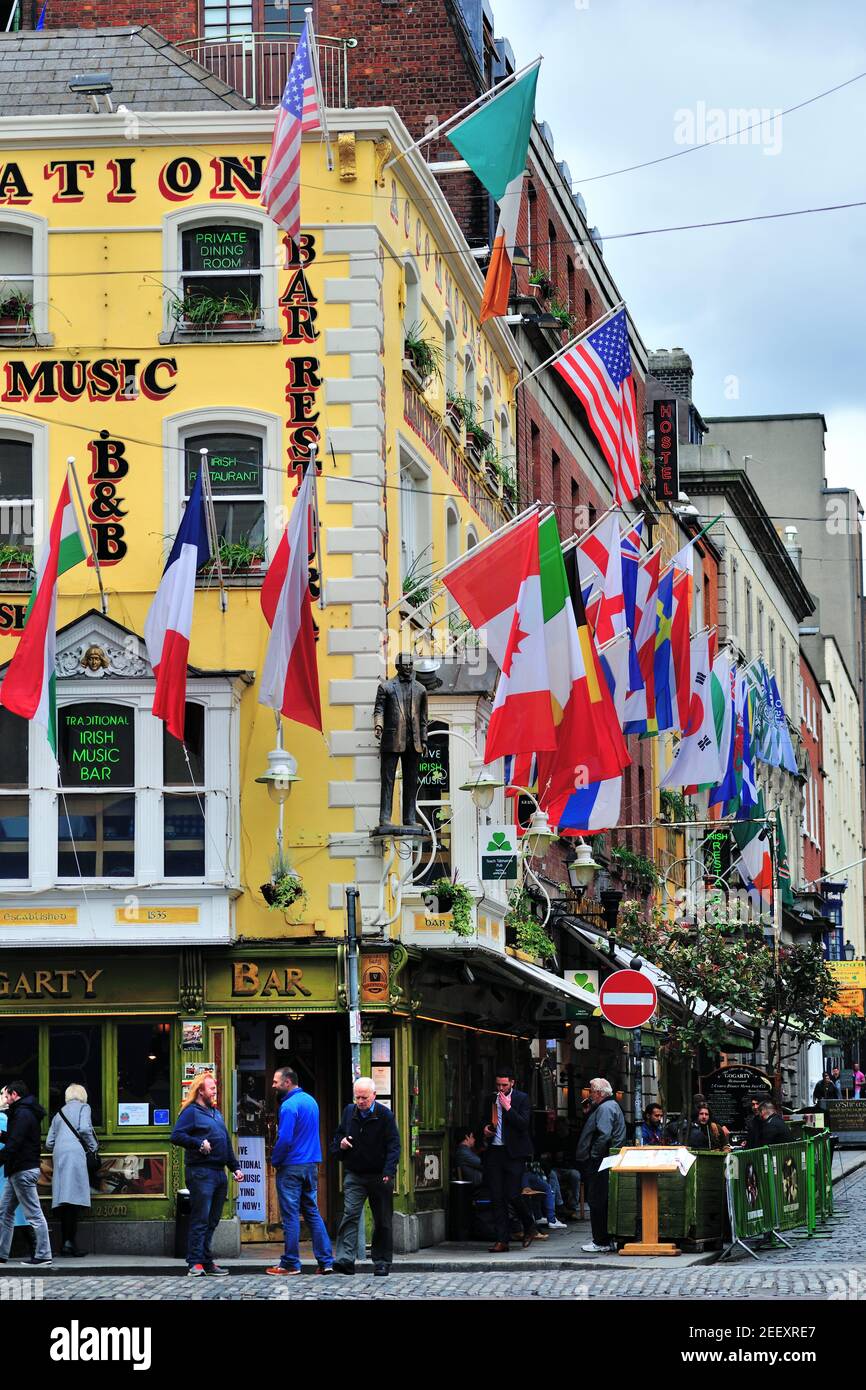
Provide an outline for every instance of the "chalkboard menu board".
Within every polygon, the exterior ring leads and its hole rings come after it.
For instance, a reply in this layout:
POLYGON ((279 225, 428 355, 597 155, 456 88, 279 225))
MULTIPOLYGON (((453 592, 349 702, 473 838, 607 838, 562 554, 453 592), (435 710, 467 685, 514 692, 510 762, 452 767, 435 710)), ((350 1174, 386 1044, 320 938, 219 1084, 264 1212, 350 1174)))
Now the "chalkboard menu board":
POLYGON ((750 1097, 754 1095, 765 1095, 771 1098, 772 1086, 770 1079, 756 1068, 746 1065, 720 1068, 702 1079, 702 1089, 716 1122, 735 1132, 744 1130, 747 1118, 751 1115, 750 1097))
POLYGON ((205 226, 187 230, 183 232, 183 269, 188 272, 205 271, 235 271, 259 268, 259 237, 256 229, 229 225, 210 224, 205 226))
POLYGON ((58 711, 60 776, 64 787, 92 786, 106 788, 135 786, 134 747, 134 710, 128 707, 99 702, 87 702, 61 707, 58 711))
POLYGON ((843 1100, 826 1102, 826 1124, 832 1130, 840 1132, 861 1132, 866 1131, 866 1101, 843 1100))
POLYGON ((209 475, 214 495, 224 494, 239 495, 244 494, 261 495, 263 490, 263 461, 261 440, 254 436, 220 433, 188 438, 186 446, 186 493, 190 494, 198 473, 201 449, 207 449, 209 475))

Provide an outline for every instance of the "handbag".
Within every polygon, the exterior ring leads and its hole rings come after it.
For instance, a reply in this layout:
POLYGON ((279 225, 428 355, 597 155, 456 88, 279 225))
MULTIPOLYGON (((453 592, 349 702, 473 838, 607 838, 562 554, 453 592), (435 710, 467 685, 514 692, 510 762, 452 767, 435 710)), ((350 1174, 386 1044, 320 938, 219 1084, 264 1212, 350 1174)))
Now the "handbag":
POLYGON ((91 1151, 87 1149, 80 1133, 66 1116, 62 1109, 57 1113, 78 1140, 84 1150, 85 1154, 88 1177, 91 1187, 100 1169, 102 1161, 98 1149, 91 1151))

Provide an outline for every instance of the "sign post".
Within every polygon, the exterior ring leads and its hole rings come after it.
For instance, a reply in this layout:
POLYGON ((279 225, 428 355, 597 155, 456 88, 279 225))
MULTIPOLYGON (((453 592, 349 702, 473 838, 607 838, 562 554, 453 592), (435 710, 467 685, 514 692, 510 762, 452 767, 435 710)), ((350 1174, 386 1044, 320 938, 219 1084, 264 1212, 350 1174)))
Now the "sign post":
POLYGON ((641 1028, 655 1013, 658 1000, 656 988, 648 976, 637 970, 621 970, 614 973, 603 982, 599 995, 599 1003, 602 1014, 612 1025, 632 1029, 631 1053, 634 1084, 634 1128, 635 1144, 639 1145, 643 1106, 642 1075, 641 1028))

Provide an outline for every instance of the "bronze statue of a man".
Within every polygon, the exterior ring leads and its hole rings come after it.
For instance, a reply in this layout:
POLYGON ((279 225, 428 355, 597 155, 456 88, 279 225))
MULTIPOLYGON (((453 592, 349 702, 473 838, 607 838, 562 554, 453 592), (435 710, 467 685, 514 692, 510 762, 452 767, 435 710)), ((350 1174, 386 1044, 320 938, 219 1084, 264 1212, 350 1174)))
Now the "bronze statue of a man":
POLYGON ((392 827, 391 815, 397 763, 401 762, 402 780, 402 826, 417 831, 416 806, 419 758, 426 750, 428 720, 427 693, 423 685, 414 679, 414 668, 411 654, 400 654, 396 661, 396 677, 379 684, 374 707, 374 734, 380 746, 381 762, 381 790, 379 832, 392 827))

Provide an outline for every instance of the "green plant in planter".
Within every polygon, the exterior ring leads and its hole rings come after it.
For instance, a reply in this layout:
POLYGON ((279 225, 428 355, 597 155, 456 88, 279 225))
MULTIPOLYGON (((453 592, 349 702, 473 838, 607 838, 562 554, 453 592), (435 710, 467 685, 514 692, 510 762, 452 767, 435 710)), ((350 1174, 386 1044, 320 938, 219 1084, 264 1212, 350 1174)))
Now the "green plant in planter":
POLYGON ((621 872, 630 872, 651 886, 658 886, 662 880, 654 863, 651 859, 631 851, 624 846, 614 846, 610 852, 610 857, 616 867, 617 865, 621 872))
POLYGON ((30 325, 32 321, 33 305, 27 294, 23 291, 19 290, 6 291, 0 287, 0 318, 14 319, 17 325, 30 325))
POLYGON ((440 912, 452 912, 452 929, 457 936, 465 937, 472 936, 475 930, 472 920, 473 897, 466 886, 443 876, 432 884, 429 891, 437 896, 440 912))
POLYGON ((215 296, 206 294, 194 294, 182 297, 170 292, 169 311, 174 320, 189 329, 205 332, 210 331, 222 324, 229 314, 243 320, 255 320, 261 311, 255 300, 245 292, 239 291, 232 295, 215 296))
POLYGON ((306 895, 301 878, 291 867, 290 863, 282 850, 278 849, 271 861, 271 879, 269 884, 262 885, 262 893, 272 910, 285 911, 291 908, 298 902, 306 902, 306 895))
POLYGON ((434 339, 426 336, 426 324, 422 322, 410 325, 404 335, 404 352, 411 360, 418 375, 425 381, 434 378, 441 380, 444 355, 443 346, 434 339))
POLYGON ((465 419, 467 434, 467 443, 471 440, 479 452, 483 455, 493 447, 493 440, 490 434, 475 417, 465 419))
POLYGON ((500 473, 504 499, 516 508, 518 502, 518 492, 516 470, 503 461, 500 465, 500 473))
POLYGON ((4 568, 11 567, 19 567, 33 570, 33 550, 22 549, 11 545, 0 545, 0 567, 4 568))
POLYGON ((529 280, 530 285, 536 286, 545 298, 549 297, 553 292, 554 286, 547 271, 540 268, 535 268, 530 271, 529 280))
POLYGON ((555 945, 545 929, 535 918, 529 896, 525 889, 517 885, 510 890, 508 897, 508 911, 505 917, 506 928, 513 931, 518 949, 544 960, 555 955, 555 945))
POLYGON ((429 545, 413 559, 403 578, 402 585, 403 597, 414 607, 420 607, 428 603, 431 597, 432 589, 429 578, 431 571, 430 565, 424 558, 430 549, 429 545))
POLYGON ((663 818, 669 822, 682 822, 696 819, 697 808, 687 800, 683 793, 677 790, 661 789, 660 794, 660 805, 663 818))
POLYGON ((235 542, 228 542, 221 539, 219 545, 219 555, 222 568, 229 573, 235 573, 261 565, 264 559, 264 548, 262 543, 253 544, 245 537, 235 542))
POLYGON ((568 306, 563 304, 554 296, 548 305, 548 312, 558 319, 563 329, 572 330, 575 326, 575 319, 568 306))

